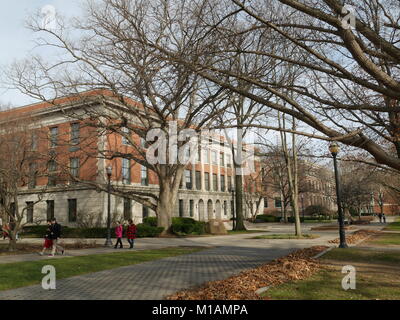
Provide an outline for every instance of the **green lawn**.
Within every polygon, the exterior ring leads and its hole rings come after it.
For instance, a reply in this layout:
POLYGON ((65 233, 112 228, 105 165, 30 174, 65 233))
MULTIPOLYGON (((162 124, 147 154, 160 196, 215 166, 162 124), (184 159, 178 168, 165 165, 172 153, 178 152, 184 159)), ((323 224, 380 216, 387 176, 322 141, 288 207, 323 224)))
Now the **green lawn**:
POLYGON ((400 217, 398 217, 395 222, 389 224, 385 229, 386 230, 400 231, 400 217))
POLYGON ((269 235, 262 235, 253 237, 250 239, 312 239, 319 238, 319 236, 318 235, 308 234, 304 234, 300 237, 297 236, 293 234, 271 234, 269 235))
POLYGON ((116 268, 159 259, 169 257, 196 252, 205 249, 200 247, 179 247, 177 248, 168 248, 153 250, 118 252, 107 254, 100 254, 77 257, 67 257, 60 259, 47 259, 38 261, 20 262, 16 263, 0 264, 0 290, 4 290, 36 284, 40 284, 44 276, 41 272, 43 266, 48 265, 53 265, 56 269, 56 278, 60 279, 78 275, 116 268))
POLYGON ((378 245, 400 245, 400 233, 383 233, 385 234, 381 234, 374 237, 367 242, 367 244, 378 245))
POLYGON ((400 272, 400 252, 371 251, 359 249, 339 249, 337 248, 324 255, 322 260, 325 264, 325 268, 313 276, 306 280, 290 282, 279 286, 274 287, 268 290, 265 295, 273 299, 306 300, 347 300, 400 299, 400 280, 398 276, 400 272), (356 289, 343 290, 341 282, 345 274, 341 273, 341 268, 345 265, 351 264, 356 268, 356 289))

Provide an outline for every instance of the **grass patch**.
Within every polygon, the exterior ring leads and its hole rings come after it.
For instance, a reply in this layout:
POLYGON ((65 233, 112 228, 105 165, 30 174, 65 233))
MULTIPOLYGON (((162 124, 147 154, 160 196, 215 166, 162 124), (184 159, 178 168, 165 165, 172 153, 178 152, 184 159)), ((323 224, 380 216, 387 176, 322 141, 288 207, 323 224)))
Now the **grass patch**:
POLYGON ((20 262, 16 263, 0 264, 0 290, 6 290, 31 285, 40 284, 43 277, 41 271, 43 266, 48 265, 53 265, 56 269, 57 279, 67 278, 74 276, 136 264, 159 259, 197 252, 206 248, 192 247, 179 247, 177 248, 166 248, 154 250, 133 251, 125 252, 119 252, 107 254, 99 254, 86 256, 57 259, 47 259, 38 261, 20 262))
POLYGON ((328 260, 332 260, 345 261, 365 263, 396 264, 400 265, 400 252, 392 251, 384 251, 384 249, 378 251, 376 250, 367 250, 354 248, 350 248, 344 249, 337 248, 328 252, 321 257, 321 261, 328 260))
POLYGON ((264 235, 256 236, 249 239, 312 239, 319 238, 319 236, 318 235, 310 234, 304 234, 301 236, 300 237, 293 234, 272 234, 268 235, 264 235))
POLYGON ((367 244, 376 245, 400 245, 400 233, 383 233, 385 234, 381 234, 374 237, 367 242, 367 244))
POLYGON ((395 222, 390 223, 384 230, 387 230, 400 231, 400 218, 397 218, 395 222))
POLYGON ((323 256, 324 268, 319 272, 306 280, 290 282, 279 286, 273 287, 264 294, 273 299, 306 300, 361 300, 384 299, 399 299, 400 295, 400 280, 398 276, 400 270, 399 266, 400 260, 400 252, 373 251, 358 249, 335 249, 330 251, 323 256), (356 289, 350 289, 346 291, 342 288, 341 283, 344 276, 341 272, 342 267, 348 264, 356 266, 356 289))

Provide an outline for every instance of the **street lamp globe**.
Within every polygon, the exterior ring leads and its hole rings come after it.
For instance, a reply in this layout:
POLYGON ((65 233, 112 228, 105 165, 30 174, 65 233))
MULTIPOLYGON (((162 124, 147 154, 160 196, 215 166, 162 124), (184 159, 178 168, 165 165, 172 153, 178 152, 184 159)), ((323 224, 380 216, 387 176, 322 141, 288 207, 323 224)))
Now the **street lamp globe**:
POLYGON ((336 142, 332 142, 329 146, 329 150, 333 156, 336 156, 338 153, 340 149, 338 144, 336 142))
POLYGON ((112 166, 110 165, 106 167, 106 172, 108 177, 111 177, 112 173, 112 166))

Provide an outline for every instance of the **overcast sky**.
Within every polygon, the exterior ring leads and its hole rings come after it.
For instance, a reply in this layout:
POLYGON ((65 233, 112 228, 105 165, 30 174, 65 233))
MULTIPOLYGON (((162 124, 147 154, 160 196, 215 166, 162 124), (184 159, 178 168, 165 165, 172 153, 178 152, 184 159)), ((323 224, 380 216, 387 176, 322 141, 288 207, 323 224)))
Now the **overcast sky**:
MULTIPOLYGON (((24 25, 26 20, 29 15, 34 13, 47 5, 53 6, 58 14, 65 16, 78 15, 80 11, 79 3, 84 1, 82 0, 16 0, 12 1, 2 1, 0 9, 0 40, 1 45, 0 56, 0 72, 15 60, 24 58, 32 49, 34 45, 32 40, 35 38, 35 34, 29 30, 24 25)), ((0 84, 0 102, 5 104, 9 103, 14 106, 19 106, 35 102, 32 98, 25 96, 18 91, 5 89, 4 85, 0 84)))

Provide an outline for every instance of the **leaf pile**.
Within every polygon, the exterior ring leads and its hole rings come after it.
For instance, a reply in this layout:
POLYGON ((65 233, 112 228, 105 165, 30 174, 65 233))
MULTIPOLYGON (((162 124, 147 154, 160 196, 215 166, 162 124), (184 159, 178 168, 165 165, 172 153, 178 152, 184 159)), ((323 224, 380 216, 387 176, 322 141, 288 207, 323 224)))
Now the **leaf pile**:
POLYGON ((264 299, 254 291, 267 286, 275 286, 289 281, 306 279, 318 271, 321 267, 318 261, 311 258, 328 247, 322 246, 314 246, 314 247, 298 250, 284 257, 274 260, 269 263, 256 268, 243 271, 237 275, 228 278, 223 280, 208 282, 198 288, 181 291, 167 297, 168 300, 259 300, 264 299))
MULTIPOLYGON (((346 242, 349 244, 353 244, 368 237, 369 236, 374 234, 378 234, 379 232, 371 230, 359 230, 350 235, 346 236, 346 242)), ((338 238, 328 241, 330 243, 340 243, 340 238, 338 238)))

